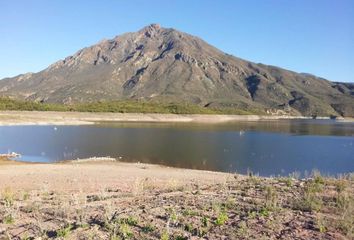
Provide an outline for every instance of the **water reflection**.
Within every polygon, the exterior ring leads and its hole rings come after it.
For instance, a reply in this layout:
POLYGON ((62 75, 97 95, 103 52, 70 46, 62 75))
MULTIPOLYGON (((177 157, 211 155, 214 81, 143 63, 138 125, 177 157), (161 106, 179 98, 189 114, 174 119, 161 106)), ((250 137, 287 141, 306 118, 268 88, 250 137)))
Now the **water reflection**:
POLYGON ((252 121, 232 123, 211 124, 185 123, 158 123, 160 124, 152 123, 121 123, 103 122, 99 125, 102 127, 137 128, 171 128, 196 130, 201 129, 201 130, 220 131, 246 131, 244 130, 253 131, 276 132, 289 133, 299 135, 318 135, 341 136, 354 136, 354 122, 345 122, 330 120, 274 120, 272 121, 252 121))
POLYGON ((29 161, 55 161, 65 159, 72 159, 96 156, 104 156, 121 157, 125 161, 136 161, 161 164, 176 167, 247 173, 247 168, 262 175, 284 175, 296 171, 302 172, 311 170, 316 168, 325 173, 334 174, 354 171, 354 123, 340 123, 332 121, 314 121, 278 121, 244 122, 229 124, 208 125, 196 124, 160 124, 122 123, 118 124, 104 123, 93 126, 26 126, 0 127, 0 153, 14 151, 24 155, 22 160, 29 161))

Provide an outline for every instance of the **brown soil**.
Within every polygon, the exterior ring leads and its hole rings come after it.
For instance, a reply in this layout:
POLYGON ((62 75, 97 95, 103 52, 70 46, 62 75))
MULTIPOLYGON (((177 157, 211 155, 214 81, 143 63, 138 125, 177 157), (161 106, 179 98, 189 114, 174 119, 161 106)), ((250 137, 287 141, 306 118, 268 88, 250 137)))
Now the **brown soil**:
POLYGON ((177 169, 145 164, 133 164, 114 162, 85 162, 81 163, 37 164, 0 164, 0 239, 171 239, 353 239, 354 191, 354 181, 352 175, 344 176, 339 179, 325 178, 317 174, 311 179, 301 180, 294 178, 266 178, 200 171, 177 169))

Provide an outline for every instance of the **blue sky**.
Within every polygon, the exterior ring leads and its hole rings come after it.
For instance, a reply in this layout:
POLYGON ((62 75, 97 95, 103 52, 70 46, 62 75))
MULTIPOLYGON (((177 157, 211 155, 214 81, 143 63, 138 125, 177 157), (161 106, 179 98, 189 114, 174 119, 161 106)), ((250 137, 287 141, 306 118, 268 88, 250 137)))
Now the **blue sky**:
POLYGON ((135 31, 151 23, 159 23, 164 27, 170 27, 199 36, 211 44, 226 52, 251 61, 274 65, 299 72, 308 72, 335 81, 354 82, 354 1, 350 0, 246 0, 242 1, 232 0, 133 0, 102 0, 98 1, 84 0, 62 0, 58 1, 42 0, 0 0, 0 78, 12 76, 22 73, 40 71, 50 64, 71 54, 82 48, 93 44, 104 38, 111 38, 124 32, 135 31))

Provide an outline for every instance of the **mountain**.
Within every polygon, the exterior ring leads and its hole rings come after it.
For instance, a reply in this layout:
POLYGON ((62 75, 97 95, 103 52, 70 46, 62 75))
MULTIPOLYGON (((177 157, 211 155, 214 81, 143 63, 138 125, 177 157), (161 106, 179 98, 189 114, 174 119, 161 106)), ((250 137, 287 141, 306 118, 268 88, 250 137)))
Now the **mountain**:
POLYGON ((226 54, 197 37, 169 28, 163 28, 156 24, 152 24, 136 32, 123 34, 110 40, 104 40, 93 46, 81 49, 73 55, 57 62, 40 72, 23 74, 12 78, 7 78, 0 81, 0 95, 18 99, 34 100, 40 102, 47 102, 71 104, 81 102, 90 102, 129 99, 142 99, 147 101, 170 102, 185 102, 197 104, 204 107, 250 109, 261 109, 268 112, 283 114, 312 115, 318 115, 327 116, 331 115, 354 116, 354 84, 333 82, 306 73, 297 73, 272 66, 254 63, 226 54))

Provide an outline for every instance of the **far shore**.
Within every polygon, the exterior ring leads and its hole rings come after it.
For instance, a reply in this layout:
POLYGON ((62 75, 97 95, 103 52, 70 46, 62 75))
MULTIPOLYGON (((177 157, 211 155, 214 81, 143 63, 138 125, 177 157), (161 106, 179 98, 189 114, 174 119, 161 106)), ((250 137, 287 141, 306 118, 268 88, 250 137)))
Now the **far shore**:
MULTIPOLYGON (((59 112, 27 111, 0 111, 0 126, 13 125, 87 125, 94 124, 98 122, 135 122, 178 123, 221 123, 241 121, 279 120, 286 119, 311 119, 311 117, 297 116, 280 116, 242 115, 217 115, 197 114, 193 115, 189 114, 166 114, 144 113, 107 113, 93 112, 95 113, 87 112, 59 112)), ((341 121, 354 121, 353 117, 347 119, 338 119, 341 121)), ((322 117, 319 119, 330 119, 322 117)))

